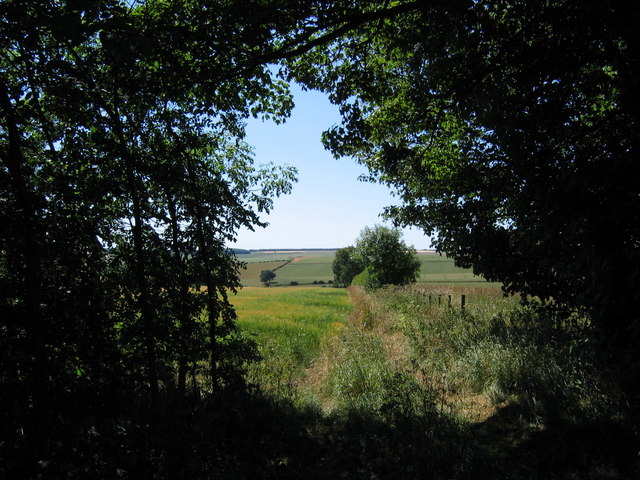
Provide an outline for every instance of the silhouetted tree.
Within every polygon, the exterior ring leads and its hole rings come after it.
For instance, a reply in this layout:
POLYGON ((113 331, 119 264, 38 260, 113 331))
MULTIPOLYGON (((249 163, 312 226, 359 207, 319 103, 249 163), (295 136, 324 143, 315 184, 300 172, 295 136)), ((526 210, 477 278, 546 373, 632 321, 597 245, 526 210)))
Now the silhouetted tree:
POLYGON ((135 439, 140 429, 147 451, 126 458, 148 473, 153 466, 161 407, 175 383, 182 396, 186 393, 186 372, 208 359, 211 386, 231 384, 231 365, 241 365, 242 339, 235 331, 235 314, 226 296, 238 286, 239 261, 224 248, 241 226, 252 228, 263 225, 258 215, 271 209, 273 197, 290 191, 294 170, 272 167, 254 168, 248 148, 242 141, 244 118, 251 114, 280 119, 288 114, 292 104, 286 88, 256 57, 276 48, 279 32, 288 31, 295 17, 276 17, 267 26, 237 15, 235 5, 212 4, 205 8, 186 2, 20 2, 8 0, 0 3, 0 47, 0 314, 0 424, 0 477, 50 475, 79 468, 91 477, 91 469, 112 468, 104 450, 96 457, 78 454, 92 442, 91 431, 98 429, 105 445, 115 438, 118 429, 135 439), (248 37, 239 33, 245 29, 253 31, 248 37), (200 319, 204 307, 207 321, 200 319))
MULTIPOLYGON (((504 285, 508 292, 521 292, 590 311, 611 342, 631 351, 640 339, 637 280, 640 273, 640 216, 640 165, 638 161, 640 108, 640 46, 635 26, 640 20, 640 10, 634 2, 623 0, 609 2, 562 0, 543 2, 481 0, 470 2, 395 2, 382 20, 366 21, 344 31, 329 28, 322 32, 336 40, 293 62, 293 75, 308 86, 327 91, 343 113, 343 123, 325 133, 324 142, 336 156, 352 156, 369 168, 373 179, 395 188, 401 203, 385 211, 401 225, 416 225, 435 237, 435 246, 462 266, 504 285)), ((362 9, 361 16, 387 4, 381 1, 362 9)))
POLYGON ((269 286, 272 280, 273 281, 276 277, 276 273, 271 270, 262 270, 260 274, 260 280, 265 286, 269 286))
POLYGON ((353 278, 363 270, 364 266, 357 262, 355 256, 355 247, 349 246, 336 251, 336 254, 332 264, 332 268, 334 275, 334 280, 337 285, 346 287, 350 285, 353 278))

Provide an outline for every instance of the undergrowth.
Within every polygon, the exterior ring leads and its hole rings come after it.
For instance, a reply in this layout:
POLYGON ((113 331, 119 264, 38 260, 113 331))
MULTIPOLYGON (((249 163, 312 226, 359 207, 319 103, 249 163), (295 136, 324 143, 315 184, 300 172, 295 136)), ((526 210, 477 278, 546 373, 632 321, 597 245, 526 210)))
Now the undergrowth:
MULTIPOLYGON (((273 357, 268 363, 267 386, 282 374, 295 406, 315 412, 314 420, 304 427, 321 448, 315 461, 324 474, 315 471, 316 479, 344 476, 351 478, 631 478, 638 473, 636 431, 624 423, 619 394, 597 359, 597 348, 588 319, 575 314, 553 311, 534 304, 522 305, 518 298, 505 298, 495 290, 445 289, 433 291, 387 288, 370 293, 353 286, 348 292, 354 309, 345 326, 320 339, 317 357, 305 367, 306 374, 293 381, 275 369, 273 357), (466 294, 465 309, 460 308, 459 295, 466 294)), ((287 402, 287 393, 281 389, 278 402, 287 402)), ((286 352, 282 358, 294 358, 286 352)))

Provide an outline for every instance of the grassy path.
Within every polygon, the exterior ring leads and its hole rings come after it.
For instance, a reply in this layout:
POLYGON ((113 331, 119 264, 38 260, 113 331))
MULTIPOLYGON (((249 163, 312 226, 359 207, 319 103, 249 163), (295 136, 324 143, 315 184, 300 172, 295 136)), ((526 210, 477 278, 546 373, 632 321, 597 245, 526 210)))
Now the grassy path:
POLYGON ((244 287, 233 300, 238 316, 238 325, 245 334, 255 339, 263 360, 257 364, 250 367, 249 378, 270 393, 279 397, 296 398, 302 393, 297 387, 304 382, 308 369, 320 356, 323 341, 339 332, 345 325, 352 308, 346 290, 320 287, 304 287, 286 288, 244 287))
POLYGON ((580 335, 577 323, 551 328, 547 319, 519 306, 516 299, 505 299, 494 289, 464 289, 449 287, 438 290, 444 297, 468 294, 465 311, 432 302, 423 293, 391 289, 371 296, 357 289, 349 290, 326 288, 268 288, 244 289, 236 299, 240 328, 258 341, 263 361, 251 367, 250 380, 259 384, 277 409, 278 427, 268 427, 275 453, 270 456, 275 478, 434 479, 594 479, 634 478, 640 471, 637 460, 638 445, 631 429, 619 421, 613 400, 616 392, 606 393, 607 383, 599 378, 585 351, 579 356, 570 349, 567 335, 580 335))

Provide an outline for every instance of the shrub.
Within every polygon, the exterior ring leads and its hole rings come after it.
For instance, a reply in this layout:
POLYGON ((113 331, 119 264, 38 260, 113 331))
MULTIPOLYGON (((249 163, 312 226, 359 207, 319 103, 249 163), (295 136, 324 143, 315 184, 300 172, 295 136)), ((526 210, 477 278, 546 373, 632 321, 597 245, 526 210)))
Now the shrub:
POLYGON ((334 275, 335 284, 345 287, 350 285, 354 276, 364 268, 354 257, 355 249, 352 245, 348 247, 337 250, 332 264, 332 268, 334 275))
POLYGON ((414 248, 406 245, 402 239, 401 231, 376 224, 373 228, 365 227, 358 237, 353 255, 355 262, 365 267, 368 272, 366 287, 370 289, 376 289, 386 285, 406 285, 415 282, 419 274, 421 263, 414 248))
POLYGON ((370 278, 369 271, 370 270, 366 269, 362 271, 362 272, 358 274, 352 279, 351 284, 353 286, 361 286, 366 288, 370 278))

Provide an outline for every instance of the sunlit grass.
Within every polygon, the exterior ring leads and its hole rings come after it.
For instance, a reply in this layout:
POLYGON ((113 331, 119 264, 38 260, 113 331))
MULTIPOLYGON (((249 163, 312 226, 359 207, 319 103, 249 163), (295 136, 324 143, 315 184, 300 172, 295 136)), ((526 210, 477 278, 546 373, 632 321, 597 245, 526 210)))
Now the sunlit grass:
MULTIPOLYGON (((542 431, 546 436, 554 425, 562 427, 548 438, 558 446, 564 446, 564 428, 588 419, 607 417, 619 402, 610 384, 595 371, 586 334, 588 323, 583 317, 555 318, 549 312, 522 305, 519 297, 504 297, 499 289, 485 285, 473 288, 447 285, 386 288, 372 293, 355 286, 345 290, 325 287, 245 288, 234 299, 242 332, 256 339, 263 360, 250 367, 248 379, 278 403, 310 416, 305 430, 330 445, 336 456, 350 463, 356 456, 373 469, 392 464, 391 471, 407 473, 401 478, 431 478, 415 472, 446 471, 445 477, 456 468, 469 473, 456 478, 488 478, 474 473, 485 471, 487 459, 496 459, 496 471, 515 473, 491 478, 550 478, 544 475, 532 477, 528 474, 540 468, 534 459, 523 463, 503 455, 504 448, 528 448, 542 431), (464 310, 459 304, 462 294, 467 299, 464 310)), ((602 455, 596 460, 614 473, 619 466, 602 455)), ((559 454, 568 465, 573 461, 573 448, 559 454)), ((532 456, 547 455, 546 445, 539 444, 532 456)), ((600 446, 599 434, 586 441, 600 446)))
POLYGON ((344 289, 300 287, 287 289, 258 287, 242 289, 232 300, 238 316, 238 325, 242 332, 256 341, 263 360, 250 368, 249 380, 260 385, 266 390, 276 395, 293 398, 299 394, 294 387, 305 377, 305 371, 319 356, 322 342, 339 331, 345 323, 351 309, 350 302, 344 289))

